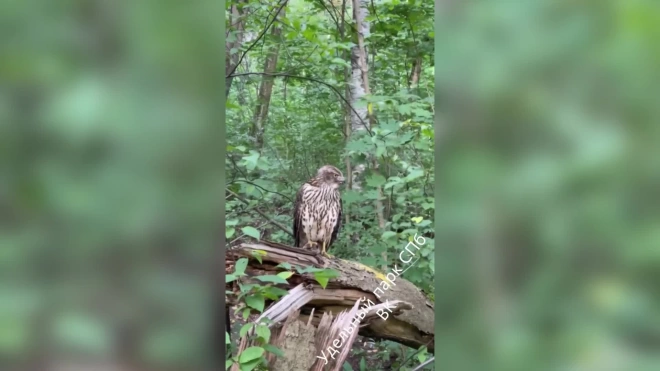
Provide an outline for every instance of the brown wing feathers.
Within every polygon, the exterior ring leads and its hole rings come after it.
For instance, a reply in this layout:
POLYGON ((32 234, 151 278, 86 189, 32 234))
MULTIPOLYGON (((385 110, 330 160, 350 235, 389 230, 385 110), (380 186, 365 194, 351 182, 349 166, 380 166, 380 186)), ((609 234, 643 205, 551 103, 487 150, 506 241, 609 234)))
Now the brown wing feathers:
POLYGON ((342 221, 343 203, 340 195, 339 202, 339 211, 337 216, 337 220, 332 233, 330 242, 328 246, 328 247, 332 245, 337 238, 339 232, 341 227, 342 221))
POLYGON ((297 193, 296 199, 294 205, 293 235, 295 240, 294 245, 296 247, 301 247, 307 241, 303 241, 304 239, 304 231, 302 223, 302 211, 303 191, 302 187, 297 193))

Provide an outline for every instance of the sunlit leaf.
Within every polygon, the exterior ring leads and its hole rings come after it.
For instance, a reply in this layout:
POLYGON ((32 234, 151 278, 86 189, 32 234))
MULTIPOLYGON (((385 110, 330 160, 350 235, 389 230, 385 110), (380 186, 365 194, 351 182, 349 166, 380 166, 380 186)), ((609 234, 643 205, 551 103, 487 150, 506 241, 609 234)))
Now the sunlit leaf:
POLYGON ((241 258, 235 262, 235 270, 234 274, 237 276, 243 275, 247 266, 249 260, 245 258, 241 258))
POLYGON ((269 282, 281 284, 288 284, 288 282, 283 278, 277 275, 262 275, 264 276, 259 276, 253 277, 256 279, 263 282, 269 282))
POLYGON ((244 234, 252 237, 256 239, 260 239, 260 232, 255 228, 250 226, 246 226, 246 227, 241 228, 241 230, 244 234))

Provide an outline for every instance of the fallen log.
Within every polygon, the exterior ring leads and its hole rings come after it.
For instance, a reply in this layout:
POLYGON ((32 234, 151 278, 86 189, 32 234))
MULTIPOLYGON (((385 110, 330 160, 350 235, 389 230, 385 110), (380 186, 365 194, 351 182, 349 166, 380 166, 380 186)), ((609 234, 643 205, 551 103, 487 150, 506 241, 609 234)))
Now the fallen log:
MULTIPOLYGON (((418 288, 401 276, 397 277, 387 290, 382 289, 381 282, 387 280, 384 273, 356 262, 335 258, 323 258, 309 251, 267 241, 261 241, 257 243, 244 243, 227 251, 226 269, 228 274, 233 272, 233 264, 242 257, 250 259, 245 272, 247 276, 242 278, 248 281, 255 276, 275 274, 282 269, 275 267, 281 263, 288 263, 294 266, 313 266, 319 268, 331 268, 339 272, 341 276, 330 279, 325 289, 318 285, 309 274, 294 274, 288 280, 288 285, 279 284, 275 286, 289 291, 289 294, 281 298, 278 303, 284 301, 283 305, 274 305, 262 314, 276 323, 281 323, 292 316, 305 323, 317 327, 321 324, 325 313, 335 318, 343 312, 349 312, 355 308, 355 304, 363 298, 370 300, 375 304, 367 313, 360 326, 359 334, 368 337, 393 341, 415 348, 426 346, 429 352, 434 353, 434 306, 418 288), (392 311, 385 320, 376 314, 387 305, 392 311), (378 297, 372 292, 378 288, 384 291, 378 297), (260 251, 261 263, 254 256, 255 251, 260 251)), ((227 296, 228 306, 236 304, 234 296, 227 296)), ((234 288, 234 283, 228 283, 227 290, 234 288)))

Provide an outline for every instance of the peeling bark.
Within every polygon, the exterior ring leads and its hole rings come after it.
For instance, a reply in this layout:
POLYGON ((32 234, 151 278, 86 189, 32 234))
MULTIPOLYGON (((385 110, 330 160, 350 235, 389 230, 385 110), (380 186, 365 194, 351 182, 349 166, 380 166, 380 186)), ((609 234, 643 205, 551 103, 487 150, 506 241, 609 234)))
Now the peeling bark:
MULTIPOLYGON (((351 70, 348 85, 350 89, 350 102, 354 109, 350 110, 351 126, 350 124, 351 136, 360 134, 367 130, 370 126, 367 107, 360 107, 359 103, 367 93, 368 86, 363 79, 367 76, 366 70, 363 72, 361 50, 358 44, 351 48, 351 70)), ((354 0, 353 7, 354 19, 360 19, 358 30, 359 35, 369 34, 369 24, 363 20, 367 13, 366 3, 361 6, 354 0)), ((361 179, 362 175, 366 168, 366 164, 356 164, 350 169, 349 180, 352 189, 358 191, 362 190, 361 179)))

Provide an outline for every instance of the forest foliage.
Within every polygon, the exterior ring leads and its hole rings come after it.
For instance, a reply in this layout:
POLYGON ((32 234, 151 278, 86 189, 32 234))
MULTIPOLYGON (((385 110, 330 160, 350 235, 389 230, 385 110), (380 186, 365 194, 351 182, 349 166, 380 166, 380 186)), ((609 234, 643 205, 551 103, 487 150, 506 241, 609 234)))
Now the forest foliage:
MULTIPOLYGON (((368 2, 295 0, 291 1, 232 1, 227 3, 227 58, 232 80, 227 100, 227 156, 226 237, 228 247, 257 238, 293 245, 291 230, 295 195, 300 185, 314 176, 321 166, 331 164, 341 169, 349 180, 342 192, 344 211, 340 236, 329 251, 334 255, 380 269, 401 265, 398 254, 416 234, 428 237, 404 277, 433 297, 434 258, 433 221, 434 216, 433 119, 433 4, 425 1, 380 1, 368 2), (367 14, 362 23, 368 25, 365 39, 368 69, 368 93, 362 97, 355 94, 355 74, 361 74, 356 62, 359 45, 354 5, 365 4, 367 14), (362 164, 364 171, 353 171, 362 164)), ((262 289, 254 288, 254 296, 262 289)))
MULTIPOLYGON (((345 161, 360 162, 367 158, 376 158, 379 172, 366 170, 362 190, 342 189, 345 214, 341 234, 332 251, 338 257, 357 260, 374 267, 393 264, 399 257, 393 253, 404 247, 408 239, 416 233, 433 234, 434 189, 433 148, 433 30, 431 5, 422 6, 422 2, 376 2, 368 20, 371 24, 369 64, 372 95, 355 104, 369 107, 375 114, 378 122, 368 132, 353 136, 346 129, 346 117, 353 105, 348 105, 346 74, 351 65, 348 51, 356 44, 349 31, 342 36, 336 22, 343 22, 347 30, 352 27, 351 14, 345 11, 343 21, 336 19, 342 7, 315 1, 293 1, 286 4, 286 16, 275 22, 283 29, 279 38, 269 34, 257 41, 255 36, 262 32, 278 4, 238 3, 241 10, 253 12, 246 19, 244 33, 255 37, 231 52, 244 53, 255 40, 258 45, 249 51, 235 72, 239 75, 252 72, 261 72, 271 49, 279 49, 274 85, 263 133, 263 146, 258 146, 253 129, 258 87, 264 76, 256 74, 235 77, 227 103, 227 167, 228 189, 242 198, 226 197, 227 241, 230 246, 246 236, 263 238, 292 245, 292 237, 253 210, 258 208, 281 225, 291 228, 295 193, 301 184, 315 175, 318 168, 325 164, 332 164, 345 171, 345 161), (384 201, 386 225, 384 229, 379 228, 373 200, 380 197, 384 201), (417 85, 410 87, 410 73, 415 58, 422 58, 422 72, 417 85), (387 263, 380 260, 381 251, 391 251, 387 263), (382 187, 383 195, 379 196, 375 187, 382 187)), ((433 274, 432 237, 421 254, 425 257, 407 277, 430 293, 433 274)), ((228 30, 228 40, 234 39, 236 31, 228 30)))
MULTIPOLYGON (((370 94, 353 102, 347 81, 353 78, 354 21, 350 2, 334 0, 258 1, 202 2, 162 1, 24 1, 0 2, 0 248, 0 370, 93 369, 110 368, 201 369, 213 316, 207 272, 214 271, 222 211, 226 211, 228 247, 255 237, 290 243, 291 204, 297 187, 321 165, 367 164, 359 178, 363 190, 342 190, 349 217, 332 254, 377 267, 390 265, 414 229, 427 236, 423 259, 404 274, 433 298, 436 312, 436 359, 443 368, 462 370, 660 370, 660 229, 660 104, 660 46, 660 3, 655 0, 614 0, 436 1, 405 0, 366 0, 370 30, 367 40, 370 94), (341 94, 356 111, 373 114, 373 126, 358 135, 341 94), (224 44, 230 68, 244 54, 226 91, 221 91, 228 71, 222 71, 224 44), (244 24, 231 19, 232 4, 245 11, 244 24), (268 91, 266 81, 273 82, 267 110, 258 97, 268 91), (382 224, 374 200, 382 200, 382 224)), ((380 366, 393 354, 413 354, 389 343, 380 366)), ((379 369, 368 356, 353 369, 379 369)), ((408 365, 428 356, 419 352, 408 365)))

